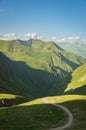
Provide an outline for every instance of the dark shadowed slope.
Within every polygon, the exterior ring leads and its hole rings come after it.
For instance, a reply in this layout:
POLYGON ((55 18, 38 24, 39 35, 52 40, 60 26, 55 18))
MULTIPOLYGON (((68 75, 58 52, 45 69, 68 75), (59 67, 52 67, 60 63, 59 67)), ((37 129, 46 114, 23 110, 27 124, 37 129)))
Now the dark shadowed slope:
POLYGON ((41 97, 47 95, 46 92, 48 91, 49 87, 53 86, 53 82, 56 81, 57 83, 58 79, 58 76, 53 74, 51 74, 47 72, 40 70, 31 69, 31 68, 27 66, 24 62, 11 61, 11 60, 1 53, 0 54, 0 67, 1 65, 0 74, 0 92, 3 93, 11 93, 15 94, 22 95, 26 96, 32 99, 33 98, 41 97))

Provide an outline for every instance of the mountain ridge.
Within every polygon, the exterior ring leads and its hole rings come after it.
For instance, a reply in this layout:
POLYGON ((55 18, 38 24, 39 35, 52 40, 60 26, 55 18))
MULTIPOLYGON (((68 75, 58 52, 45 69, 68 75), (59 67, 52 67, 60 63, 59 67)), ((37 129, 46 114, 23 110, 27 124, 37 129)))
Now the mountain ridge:
POLYGON ((73 70, 77 68, 79 66, 86 62, 86 60, 81 57, 79 57, 62 49, 57 45, 53 42, 44 42, 40 40, 31 39, 28 41, 13 40, 11 41, 0 41, 0 52, 1 50, 0 57, 1 61, 2 59, 3 64, 2 68, 0 71, 1 79, 4 79, 0 81, 2 82, 7 82, 2 85, 5 89, 4 84, 5 84, 5 87, 7 83, 8 89, 10 85, 11 88, 10 89, 14 88, 15 92, 14 94, 21 94, 25 95, 25 94, 32 99, 33 98, 50 95, 57 95, 63 92, 63 89, 65 89, 67 83, 66 82, 66 77, 68 77, 73 70), (16 89, 19 92, 17 93, 16 93, 16 89), (28 95, 28 91, 29 93, 31 95, 28 95), (4 70, 3 70, 5 67, 5 73, 4 70), (63 79, 63 83, 61 82, 63 79), (2 74, 6 73, 5 74, 5 75, 2 74), (20 85, 21 87, 21 88, 19 87, 20 85), (25 89, 24 90, 24 91, 21 90, 25 89), (11 78, 10 76, 11 73, 11 78))
POLYGON ((73 42, 60 42, 62 43, 57 42, 57 46, 58 45, 64 49, 75 54, 79 56, 81 56, 86 59, 86 44, 84 42, 80 41, 77 41, 73 42))
MULTIPOLYGON (((56 128, 60 126, 66 122, 67 118, 63 111, 49 104, 44 104, 43 99, 49 100, 51 102, 58 103, 66 107, 72 112, 74 119, 74 121, 76 121, 70 129, 73 130, 79 128, 86 128, 85 126, 86 122, 86 117, 84 116, 86 112, 86 93, 83 93, 83 89, 78 91, 73 91, 73 93, 68 85, 72 84, 73 81, 74 83, 73 77, 77 82, 78 78, 78 74, 83 77, 83 75, 86 72, 84 68, 86 65, 86 60, 79 56, 77 56, 62 49, 54 43, 52 42, 46 42, 44 43, 40 41, 36 40, 24 41, 15 40, 13 41, 0 41, 0 107, 1 105, 0 112, 0 128, 5 130, 6 129, 15 129, 13 130, 20 129, 27 129, 38 130, 56 128), (75 73, 74 78, 72 73, 75 73), (66 92, 66 89, 70 90, 66 92)), ((82 84, 80 88, 83 88, 82 84)), ((79 89, 77 85, 77 89, 79 89)), ((86 86, 83 87, 86 88, 86 86)))

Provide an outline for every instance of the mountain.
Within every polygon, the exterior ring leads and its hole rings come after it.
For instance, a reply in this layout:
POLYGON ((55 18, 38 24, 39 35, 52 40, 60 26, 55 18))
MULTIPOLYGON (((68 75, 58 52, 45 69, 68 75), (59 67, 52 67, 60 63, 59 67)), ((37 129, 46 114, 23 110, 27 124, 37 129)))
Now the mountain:
POLYGON ((28 97, 29 99, 38 98, 36 97, 41 97, 46 94, 45 93, 48 88, 45 87, 49 87, 50 83, 52 83, 53 76, 54 78, 56 77, 52 74, 47 73, 49 72, 45 72, 40 70, 36 70, 31 68, 24 63, 25 62, 19 61, 13 61, 11 60, 3 54, 1 52, 0 54, 0 67, 1 65, 0 74, 0 93, 8 93, 20 95, 28 97))
POLYGON ((7 130, 9 129, 14 130, 20 130, 18 129, 25 130, 43 130, 57 128, 64 125, 68 120, 68 115, 61 109, 52 104, 52 103, 59 104, 65 107, 71 111, 73 115, 73 125, 67 130, 85 130, 86 128, 86 90, 86 60, 81 57, 68 52, 61 48, 53 42, 44 42, 40 40, 35 40, 31 39, 28 41, 15 40, 9 41, 0 41, 0 129, 7 130), (49 102, 50 103, 45 103, 44 100, 48 100, 49 102))
POLYGON ((72 73, 71 77, 71 81, 68 85, 65 91, 66 92, 68 92, 74 94, 82 94, 86 95, 86 64, 83 65, 79 67, 72 73))
POLYGON ((40 40, 35 40, 31 39, 28 41, 15 40, 9 41, 0 41, 0 62, 1 67, 0 72, 0 92, 3 93, 8 93, 17 94, 22 96, 26 96, 31 99, 34 98, 41 97, 49 95, 57 95, 62 93, 66 86, 67 78, 68 76, 69 78, 70 73, 79 66, 86 62, 86 60, 81 57, 75 55, 64 50, 58 46, 53 42, 44 42, 40 40))
POLYGON ((64 49, 75 54, 79 56, 81 56, 85 58, 86 58, 86 43, 85 43, 81 41, 75 41, 73 42, 57 42, 57 46, 58 45, 64 49))

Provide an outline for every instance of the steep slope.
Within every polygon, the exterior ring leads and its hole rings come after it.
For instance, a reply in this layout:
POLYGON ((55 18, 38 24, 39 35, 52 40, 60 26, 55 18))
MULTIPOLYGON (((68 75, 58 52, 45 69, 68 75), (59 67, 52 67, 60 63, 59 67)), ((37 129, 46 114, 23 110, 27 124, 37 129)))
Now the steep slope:
POLYGON ((69 91, 69 93, 81 94, 85 94, 86 96, 86 64, 83 65, 78 68, 73 72, 71 77, 71 81, 68 85, 65 91, 65 92, 69 91))
POLYGON ((23 62, 17 62, 17 61, 15 62, 11 60, 1 53, 0 54, 0 69, 1 67, 0 72, 0 93, 9 93, 21 95, 26 96, 31 99, 34 98, 41 97, 45 95, 46 91, 51 83, 52 83, 52 80, 51 80, 54 76, 54 78, 56 77, 52 74, 48 74, 50 73, 39 70, 32 69, 29 67, 23 62), (43 77, 44 75, 44 79, 43 77))
POLYGON ((44 42, 40 40, 35 40, 31 39, 28 41, 15 40, 11 41, 0 41, 0 51, 3 53, 0 53, 1 70, 0 71, 0 78, 1 92, 8 92, 21 95, 25 95, 29 97, 30 98, 35 98, 50 95, 56 95, 62 93, 64 88, 62 87, 65 86, 66 88, 66 82, 65 78, 76 68, 82 64, 86 62, 86 60, 71 53, 69 53, 62 49, 54 43, 52 42, 44 42))
POLYGON ((5 108, 3 107, 0 108, 0 128, 5 130, 6 129, 15 129, 13 130, 20 129, 26 129, 39 130, 50 129, 58 127, 64 125, 68 118, 66 114, 60 109, 53 106, 49 104, 45 104, 41 98, 30 102, 26 102, 27 100, 31 100, 37 98, 52 95, 58 95, 62 93, 66 87, 67 83, 71 83, 69 85, 73 83, 73 87, 74 91, 71 90, 70 86, 68 86, 68 87, 65 91, 69 93, 71 95, 65 95, 46 97, 44 98, 47 100, 54 103, 58 103, 68 108, 72 113, 74 117, 73 127, 68 130, 75 129, 86 129, 86 117, 83 115, 86 115, 86 96, 81 94, 86 94, 86 89, 81 89, 79 90, 79 88, 85 88, 86 82, 86 64, 82 65, 82 64, 86 62, 83 58, 77 56, 67 52, 56 45, 55 43, 51 42, 43 42, 39 40, 32 40, 32 39, 28 41, 22 41, 18 40, 14 41, 0 41, 0 81, 0 105, 2 106, 6 106, 5 108), (70 77, 70 72, 71 74, 75 68, 74 72, 70 77), (12 105, 16 105, 12 107, 6 107, 12 105), (22 96, 27 97, 26 99, 22 97, 22 96), (76 68, 79 66, 80 66, 77 70, 76 68), (11 93, 12 95, 7 94, 11 93), (18 104, 18 103, 22 103, 23 104, 18 104), (8 93, 6 94, 2 94, 4 93, 8 93), (17 96, 17 95, 21 95, 21 96, 17 96))
POLYGON ((64 49, 75 54, 79 56, 81 56, 85 58, 86 58, 86 44, 85 44, 82 42, 78 42, 80 41, 76 42, 67 42, 57 43, 57 45, 58 45, 64 49))

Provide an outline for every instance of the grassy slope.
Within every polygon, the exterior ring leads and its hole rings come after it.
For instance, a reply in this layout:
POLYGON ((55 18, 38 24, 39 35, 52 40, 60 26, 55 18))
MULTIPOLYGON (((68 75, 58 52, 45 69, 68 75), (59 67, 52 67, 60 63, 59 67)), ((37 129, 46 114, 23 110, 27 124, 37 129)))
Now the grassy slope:
POLYGON ((75 70, 72 74, 71 82, 69 83, 65 91, 65 92, 69 91, 69 93, 75 93, 80 94, 78 93, 82 94, 86 94, 86 64, 85 64, 81 66, 75 70))
MULTIPOLYGON (((6 90, 3 90, 3 86, 5 89, 7 86, 8 91, 13 92, 14 89, 16 94, 17 90, 19 93, 23 93, 19 90, 20 86, 19 85, 16 92, 15 87, 16 86, 11 86, 15 81, 14 79, 16 78, 18 84, 19 83, 23 82, 19 79, 25 80, 24 84, 29 78, 22 79, 23 75, 27 72, 26 66, 32 66, 32 67, 37 69, 37 68, 44 70, 55 74, 50 76, 52 77, 58 73, 60 74, 61 72, 61 76, 64 77, 65 73, 63 70, 70 72, 74 69, 79 65, 85 62, 81 57, 76 57, 70 53, 66 53, 64 50, 60 49, 56 49, 55 45, 48 43, 43 46, 43 43, 40 48, 40 42, 38 43, 37 41, 37 45, 32 42, 28 45, 28 41, 25 46, 20 44, 18 40, 15 46, 15 40, 14 43, 14 48, 13 45, 8 48, 9 42, 5 41, 2 46, 2 42, 1 40, 0 49, 5 55, 16 61, 22 61, 26 62, 22 65, 20 64, 23 62, 15 62, 6 58, 7 59, 2 58, 2 62, 0 62, 2 69, 0 70, 0 74, 2 74, 2 77, 0 77, 0 87, 2 92, 6 90), (58 65, 59 65, 58 69, 55 70, 57 64, 58 65), (43 63, 43 60, 46 61, 43 65, 41 62, 43 63), (11 77, 8 76, 10 76, 10 72, 12 73, 11 77), (19 73, 22 74, 22 76, 19 76, 19 73), (42 59, 39 59, 41 55, 42 59), (3 67, 2 68, 2 63, 3 63, 3 67), (5 63, 6 61, 6 65, 5 67, 5 63), (48 65, 46 64, 50 64, 50 66, 48 65), (15 77, 15 73, 16 75, 17 77, 15 77), (42 49, 42 50, 39 49, 43 48, 42 49), (66 64, 67 66, 64 65, 66 64), (4 80, 2 79, 5 78, 4 80), (11 78, 10 80, 8 79, 11 78), (9 82, 12 81, 11 83, 9 82)), ((33 100, 32 102, 28 102, 18 105, 8 108, 10 107, 5 108, 3 107, 0 108, 0 128, 6 129, 6 130, 11 128, 12 130, 22 129, 29 130, 27 129, 34 130, 40 130, 48 128, 57 127, 63 124, 65 118, 66 121, 66 116, 61 110, 56 108, 53 106, 46 104, 43 103, 42 99, 37 99, 39 100, 33 100)), ((71 110, 74 116, 74 125, 72 129, 77 129, 84 130, 86 127, 85 128, 86 121, 86 117, 83 115, 86 115, 86 96, 80 95, 62 95, 64 96, 47 97, 47 99, 52 101, 56 103, 60 103, 65 106, 71 110)), ((36 72, 36 78, 38 73, 38 75, 39 75, 41 71, 39 71, 39 74, 37 71, 33 71, 33 69, 29 68, 29 71, 27 71, 31 74, 27 76, 33 77, 36 72)), ((82 72, 82 67, 79 75, 84 75, 85 71, 82 72)), ((42 77, 40 78, 43 78, 44 73, 41 73, 42 77)), ((49 76, 50 75, 45 74, 46 76, 45 78, 49 76)), ((38 94, 38 93, 33 91, 34 89, 32 90, 32 92, 38 94)), ((41 87, 42 83, 42 81, 41 80, 40 85, 41 87)), ((29 82, 26 83, 30 83, 29 85, 34 85, 32 84, 29 82)), ((11 97, 7 94, 6 97, 11 97)), ((78 75, 76 73, 76 80, 78 75)), ((39 81, 39 77, 38 77, 37 81, 39 81)), ((23 87, 21 83, 21 89, 23 87)), ((6 95, 2 95, 1 98, 2 101, 2 96, 6 95)), ((14 97, 16 96, 12 96, 12 98, 14 97)), ((2 57, 2 53, 1 56, 2 57)), ((1 61, 1 57, 0 60, 1 61)))
POLYGON ((69 102, 63 103, 67 105, 66 106, 72 110, 75 118, 75 128, 79 129, 80 128, 82 130, 86 129, 86 124, 85 126, 86 122, 86 119, 84 115, 86 115, 86 64, 83 65, 79 67, 73 72, 71 76, 71 80, 68 85, 66 89, 65 88, 65 93, 68 94, 72 94, 74 95, 69 95, 68 99, 69 99, 70 102, 69 102), (78 94, 78 95, 80 98, 80 100, 75 100, 76 98, 74 94, 78 94), (74 97, 75 98, 74 101, 75 99, 74 103, 71 99, 70 101, 70 97, 74 97))
POLYGON ((49 87, 49 86, 52 82, 52 77, 56 77, 52 74, 50 74, 47 72, 42 71, 38 70, 32 69, 29 67, 23 62, 16 62, 12 61, 4 55, 1 52, 0 55, 0 60, 1 64, 0 65, 1 65, 0 74, 0 93, 12 93, 14 94, 26 96, 31 99, 34 98, 40 97, 44 95, 45 93, 45 89, 48 89, 45 87, 49 87))
MULTIPOLYGON (((65 123, 66 123, 67 117, 63 111, 53 106, 48 104, 44 104, 42 99, 40 98, 41 99, 34 100, 30 102, 25 102, 27 103, 20 104, 16 106, 8 108, 1 108, 0 111, 0 121, 2 124, 0 123, 0 128, 6 129, 11 128, 13 130, 22 129, 29 130, 27 129, 36 130, 46 130, 48 128, 58 127, 59 126, 65 123)), ((82 128, 82 130, 84 130, 86 128, 85 125, 86 121, 86 117, 84 116, 86 113, 86 96, 80 95, 64 95, 62 96, 46 97, 47 100, 52 102, 55 103, 60 103, 60 104, 65 106, 70 109, 73 114, 74 118, 74 122, 72 128, 73 130, 75 129, 82 128), (81 104, 83 105, 80 105, 81 104)))
POLYGON ((7 107, 19 104, 23 102, 27 101, 24 97, 16 95, 10 94, 0 94, 0 107, 7 107))
POLYGON ((61 103, 61 105, 63 105, 70 109, 70 110, 72 113, 74 117, 74 121, 71 129, 69 128, 68 130, 77 130, 75 129, 81 130, 85 130, 86 128, 86 124, 85 126, 86 122, 86 116, 85 118, 86 112, 86 96, 80 95, 65 95, 61 96, 53 97, 48 97, 47 99, 54 102, 55 103, 61 103))
POLYGON ((19 61, 23 61, 28 65, 33 68, 38 69, 45 70, 49 72, 53 72, 54 73, 59 74, 61 70, 60 69, 64 70, 65 71, 70 72, 74 69, 81 64, 85 62, 85 60, 84 60, 80 57, 78 57, 74 55, 71 53, 69 53, 63 50, 57 46, 52 42, 43 42, 39 40, 32 40, 31 43, 29 43, 30 41, 27 42, 27 46, 25 41, 25 44, 20 41, 8 41, 10 42, 6 41, 0 41, 0 51, 4 53, 8 56, 13 60, 19 61), (58 68, 56 68, 57 66, 58 68), (59 72, 58 70, 59 69, 59 72))
POLYGON ((28 91, 30 95, 28 96, 31 98, 35 97, 39 97, 48 95, 52 95, 60 93, 62 90, 61 85, 62 87, 64 86, 62 82, 60 81, 63 79, 71 72, 77 67, 85 62, 86 62, 86 60, 83 59, 65 51, 59 47, 57 46, 52 42, 43 42, 39 40, 22 41, 18 40, 13 40, 15 41, 0 41, 0 51, 7 56, 6 58, 3 57, 6 57, 1 55, 1 64, 2 70, 1 68, 0 73, 1 77, 0 78, 1 92, 5 91, 7 88, 6 93, 9 89, 10 91, 11 92, 15 92, 14 94, 19 94, 20 96, 21 92, 23 95, 25 94, 28 95, 28 91), (9 59, 7 59, 7 57, 11 58, 9 59), (21 91, 23 90, 23 93, 21 91), (19 93, 17 93, 18 90, 19 93), (3 66, 2 64, 3 62, 3 66), (10 74, 11 72, 11 76, 10 74), (21 85, 21 89, 20 87, 21 85))
POLYGON ((14 107, 6 108, 1 108, 0 111, 0 128, 8 130, 7 129, 17 130, 18 129, 22 129, 29 130, 27 129, 36 130, 40 130, 49 128, 57 126, 64 122, 63 119, 65 115, 64 114, 61 110, 53 106, 48 104, 44 104, 41 99, 38 99, 38 100, 30 102, 25 103, 14 107), (58 120, 58 125, 57 123, 58 120))

